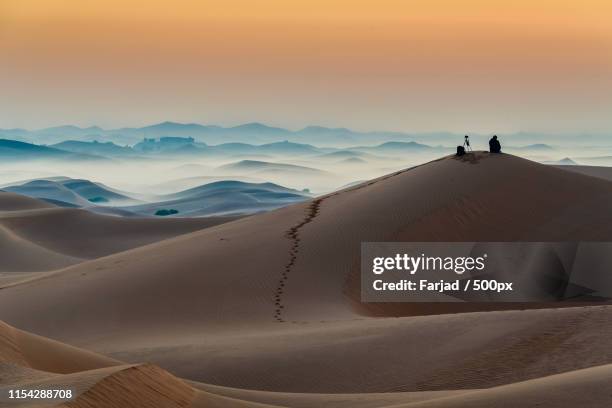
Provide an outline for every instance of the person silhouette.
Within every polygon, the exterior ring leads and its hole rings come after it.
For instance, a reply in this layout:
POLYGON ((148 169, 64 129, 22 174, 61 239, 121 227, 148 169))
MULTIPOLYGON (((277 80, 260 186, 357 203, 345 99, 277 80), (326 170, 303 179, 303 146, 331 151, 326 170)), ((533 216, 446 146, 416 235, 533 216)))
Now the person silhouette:
POLYGON ((501 145, 496 134, 489 140, 489 151, 492 153, 501 153, 501 145))

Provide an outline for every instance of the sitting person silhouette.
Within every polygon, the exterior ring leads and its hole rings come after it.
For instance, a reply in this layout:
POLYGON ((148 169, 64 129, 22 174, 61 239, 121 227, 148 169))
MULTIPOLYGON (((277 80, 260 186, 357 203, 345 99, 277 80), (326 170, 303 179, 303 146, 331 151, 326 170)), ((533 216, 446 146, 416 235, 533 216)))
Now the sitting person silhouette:
POLYGON ((494 135, 489 141, 489 149, 491 153, 501 153, 501 145, 496 135, 494 135))

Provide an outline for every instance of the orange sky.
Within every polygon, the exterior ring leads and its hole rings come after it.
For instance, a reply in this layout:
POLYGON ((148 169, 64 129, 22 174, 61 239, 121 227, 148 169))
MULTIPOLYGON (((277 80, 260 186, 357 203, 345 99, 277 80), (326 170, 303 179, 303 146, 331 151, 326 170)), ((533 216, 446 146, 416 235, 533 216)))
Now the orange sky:
POLYGON ((407 0, 350 1, 340 0, 226 0, 222 1, 190 0, 0 0, 0 127, 36 127, 68 123, 113 126, 142 124, 166 120, 189 121, 225 124, 260 121, 294 128, 309 124, 337 125, 365 129, 484 131, 509 131, 520 130, 601 132, 612 130, 612 24, 612 3, 608 0, 561 1, 407 0))

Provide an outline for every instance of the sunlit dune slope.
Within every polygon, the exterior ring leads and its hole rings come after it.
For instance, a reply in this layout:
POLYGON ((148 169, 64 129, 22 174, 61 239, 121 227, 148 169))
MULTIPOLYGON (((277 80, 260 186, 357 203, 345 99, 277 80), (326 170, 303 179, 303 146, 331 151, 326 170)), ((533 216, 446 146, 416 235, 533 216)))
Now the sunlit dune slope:
POLYGON ((87 351, 14 328, 0 321, 0 363, 12 363, 42 371, 57 373, 68 373, 112 366, 120 364, 118 361, 87 351))

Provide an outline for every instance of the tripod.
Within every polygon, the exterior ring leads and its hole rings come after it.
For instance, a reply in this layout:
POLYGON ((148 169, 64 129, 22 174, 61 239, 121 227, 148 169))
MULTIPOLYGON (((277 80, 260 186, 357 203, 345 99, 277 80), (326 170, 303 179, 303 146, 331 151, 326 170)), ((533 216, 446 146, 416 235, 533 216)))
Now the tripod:
POLYGON ((464 142, 463 146, 466 152, 473 152, 473 149, 472 149, 470 144, 469 137, 468 135, 465 135, 464 142))

